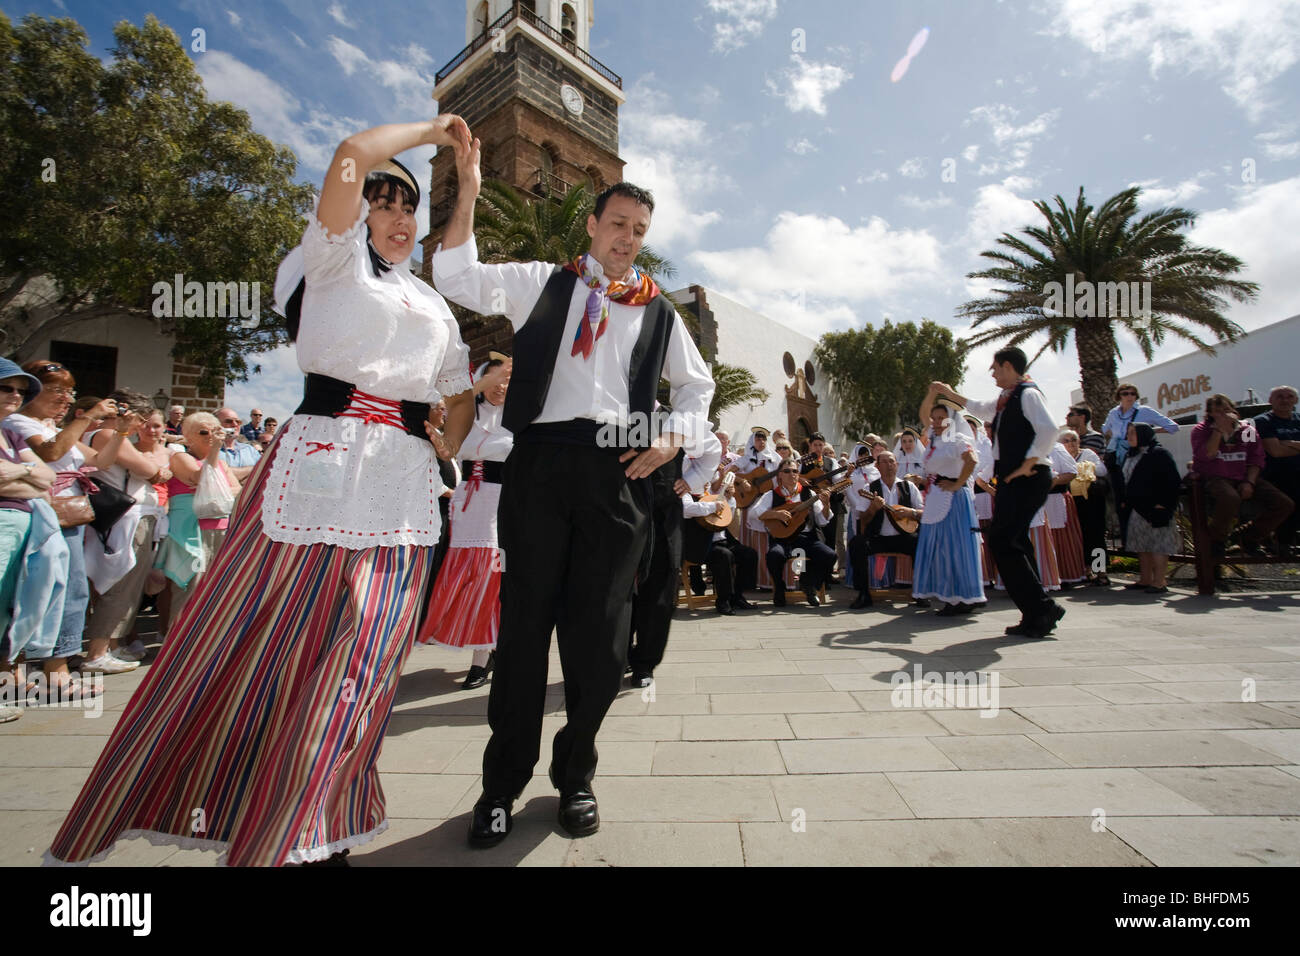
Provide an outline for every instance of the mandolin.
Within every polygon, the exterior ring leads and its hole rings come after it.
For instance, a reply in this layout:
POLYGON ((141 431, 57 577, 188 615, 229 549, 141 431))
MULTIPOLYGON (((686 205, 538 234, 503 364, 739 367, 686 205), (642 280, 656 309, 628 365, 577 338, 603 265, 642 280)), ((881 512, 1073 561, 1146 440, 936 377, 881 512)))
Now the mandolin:
POLYGON ((873 494, 866 488, 861 488, 858 493, 863 497, 880 503, 891 523, 898 532, 905 534, 915 534, 919 527, 919 519, 906 514, 910 509, 903 505, 890 505, 880 496, 873 494))
MULTIPOLYGON (((813 497, 796 504, 783 507, 790 515, 788 522, 776 516, 762 518, 770 536, 777 539, 784 539, 792 537, 800 531, 806 518, 806 513, 819 498, 813 497)), ((826 490, 831 493, 842 491, 850 485, 851 479, 847 478, 832 485, 826 490)))
MULTIPOLYGON (((773 471, 764 471, 760 468, 746 474, 737 474, 736 487, 736 506, 740 508, 748 507, 763 494, 772 489, 776 477, 783 462, 773 471)), ((810 454, 795 460, 800 468, 814 460, 815 456, 810 454)))

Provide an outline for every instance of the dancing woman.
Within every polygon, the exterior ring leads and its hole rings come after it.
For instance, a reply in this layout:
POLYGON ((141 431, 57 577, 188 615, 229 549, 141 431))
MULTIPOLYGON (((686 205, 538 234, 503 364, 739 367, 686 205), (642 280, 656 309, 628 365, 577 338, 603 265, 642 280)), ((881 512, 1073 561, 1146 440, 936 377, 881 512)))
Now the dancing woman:
POLYGON ((474 649, 471 666, 462 687, 469 690, 484 685, 491 671, 500 618, 500 584, 502 565, 497 536, 497 516, 503 466, 513 446, 513 434, 500 423, 509 381, 506 357, 492 352, 492 357, 476 371, 475 383, 488 386, 475 397, 475 421, 462 447, 462 479, 452 495, 449 511, 451 530, 450 545, 431 594, 426 619, 417 639, 421 643, 433 642, 449 647, 474 649), (498 368, 504 371, 488 378, 489 373, 498 368))
POLYGON ((928 486, 914 558, 913 596, 918 599, 935 598, 946 604, 936 615, 947 616, 969 613, 976 605, 985 601, 982 578, 978 527, 970 481, 978 463, 974 448, 974 438, 969 426, 956 408, 942 402, 935 402, 931 391, 922 410, 923 417, 928 416, 931 426, 925 461, 928 486))
POLYGON ((301 247, 288 257, 276 285, 307 381, 304 400, 248 478, 219 553, 172 626, 163 650, 128 705, 53 844, 49 855, 59 861, 84 861, 106 854, 117 839, 132 835, 222 851, 230 866, 323 862, 382 833, 388 822, 376 765, 403 662, 415 636, 431 554, 439 535, 437 455, 446 459, 458 450, 473 417, 467 353, 446 302, 404 265, 413 250, 419 189, 406 168, 387 157, 420 145, 469 144, 469 130, 461 118, 445 114, 432 121, 376 127, 346 139, 337 149, 301 247), (445 436, 426 426, 431 405, 445 395, 449 410, 445 436), (302 263, 305 285, 288 274, 302 263))

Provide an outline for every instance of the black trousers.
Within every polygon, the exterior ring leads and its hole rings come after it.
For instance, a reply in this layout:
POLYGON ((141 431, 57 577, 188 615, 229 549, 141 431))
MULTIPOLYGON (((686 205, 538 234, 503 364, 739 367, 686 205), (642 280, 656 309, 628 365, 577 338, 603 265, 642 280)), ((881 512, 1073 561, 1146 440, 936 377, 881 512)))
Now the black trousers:
POLYGON ((652 550, 649 570, 641 581, 633 598, 629 639, 628 660, 634 671, 652 673, 662 660, 666 649, 680 577, 682 542, 682 522, 680 498, 672 497, 663 510, 657 506, 653 515, 652 550))
POLYGON ((1108 486, 1103 479, 1098 479, 1089 489, 1088 497, 1073 496, 1079 518, 1082 538, 1084 565, 1089 573, 1107 574, 1109 565, 1106 557, 1105 536, 1108 486), (1100 552, 1101 566, 1099 570, 1094 565, 1100 552))
POLYGON ((901 553, 914 557, 917 543, 917 535, 900 534, 889 536, 877 534, 873 535, 862 533, 854 536, 849 543, 849 555, 853 573, 854 585, 861 594, 869 593, 869 572, 871 555, 884 552, 901 553))
MULTIPOLYGON (((1300 471, 1279 467, 1265 469, 1262 476, 1289 497, 1297 505, 1288 517, 1276 530, 1278 543, 1286 548, 1294 546, 1297 534, 1297 528, 1300 523, 1300 471)), ((1284 461, 1292 461, 1295 459, 1288 459, 1284 461)))
POLYGON ((994 500, 993 518, 985 534, 986 543, 1009 594, 1028 623, 1045 617, 1054 604, 1044 592, 1038 575, 1034 551, 1028 533, 1030 523, 1037 512, 1046 502, 1052 480, 1049 466, 1039 465, 1028 475, 1009 482, 1000 481, 994 500))
POLYGON ((810 531, 806 530, 790 538, 782 540, 773 538, 766 555, 766 563, 774 584, 775 590, 779 592, 783 589, 783 573, 786 562, 792 557, 795 550, 802 549, 806 560, 804 572, 800 579, 814 592, 824 585, 837 559, 835 552, 810 531))
POLYGON ((735 597, 742 596, 745 589, 754 587, 757 579, 757 566, 758 558, 756 550, 729 538, 713 542, 705 560, 712 576, 717 603, 729 603, 735 597))
POLYGON ((483 786, 489 796, 513 798, 527 783, 539 758, 551 631, 556 631, 563 676, 567 723, 554 737, 551 760, 564 793, 588 787, 598 762, 594 741, 607 710, 619 692, 625 665, 635 579, 650 529, 650 494, 647 480, 629 482, 615 450, 570 445, 517 443, 504 466, 497 532, 505 560, 501 586, 501 618, 488 714, 492 734, 483 757, 483 786))

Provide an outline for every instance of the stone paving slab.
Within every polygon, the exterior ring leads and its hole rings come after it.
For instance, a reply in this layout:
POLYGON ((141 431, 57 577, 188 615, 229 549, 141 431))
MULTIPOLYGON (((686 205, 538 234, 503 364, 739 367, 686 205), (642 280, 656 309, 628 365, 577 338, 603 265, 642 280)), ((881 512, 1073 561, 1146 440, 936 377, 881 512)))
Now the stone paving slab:
MULTIPOLYGON (((417 645, 407 660, 379 766, 390 815, 390 829, 349 857, 356 866, 813 865, 1298 865, 1300 856, 1300 600, 1292 595, 1196 597, 1176 589, 1165 601, 1149 602, 1091 589, 1060 594, 1069 613, 1051 639, 1040 641, 1004 639, 1000 630, 1019 616, 1004 596, 993 594, 988 609, 953 623, 899 603, 862 612, 848 611, 849 592, 836 587, 827 608, 762 609, 723 619, 705 611, 679 613, 653 687, 620 692, 598 737, 601 832, 573 841, 556 824, 558 800, 545 775, 550 739, 565 721, 557 646, 552 643, 540 762, 516 806, 514 832, 498 848, 474 852, 464 843, 471 807, 479 795, 489 687, 461 691, 469 654, 417 645), (983 701, 970 676, 996 682, 996 697, 983 701)), ((0 730, 0 865, 37 865, 149 661, 144 669, 105 679, 105 695, 89 719, 81 709, 37 708, 0 730)), ((218 854, 177 848, 124 840, 102 865, 212 866, 218 854)))

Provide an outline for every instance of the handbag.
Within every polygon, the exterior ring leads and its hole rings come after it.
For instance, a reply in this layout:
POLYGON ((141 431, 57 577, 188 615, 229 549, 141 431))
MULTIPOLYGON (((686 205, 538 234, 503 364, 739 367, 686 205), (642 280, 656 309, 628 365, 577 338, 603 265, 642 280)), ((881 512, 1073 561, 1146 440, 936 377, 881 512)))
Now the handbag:
POLYGON ((99 481, 97 490, 87 495, 92 511, 91 527, 105 540, 114 525, 136 504, 135 499, 124 491, 104 481, 99 481))
POLYGON ((95 512, 90 502, 88 495, 73 495, 51 497, 51 505, 58 519, 61 528, 69 528, 90 524, 95 518, 95 512))
POLYGON ((205 463, 201 470, 199 482, 195 492, 193 507, 196 517, 200 519, 216 519, 228 517, 233 510, 235 497, 219 468, 205 463))

